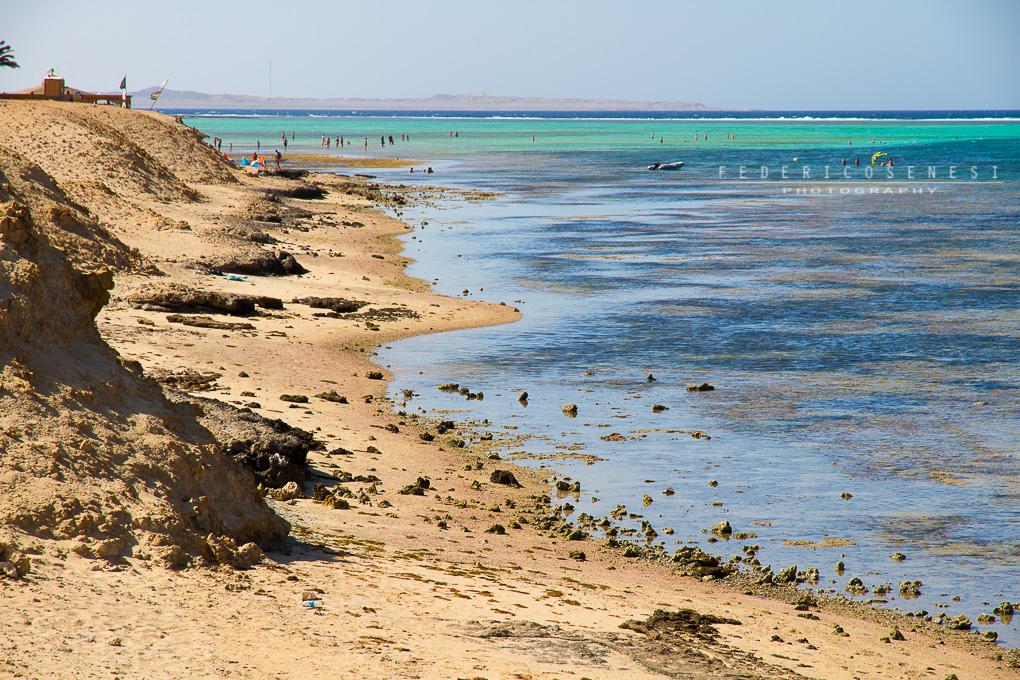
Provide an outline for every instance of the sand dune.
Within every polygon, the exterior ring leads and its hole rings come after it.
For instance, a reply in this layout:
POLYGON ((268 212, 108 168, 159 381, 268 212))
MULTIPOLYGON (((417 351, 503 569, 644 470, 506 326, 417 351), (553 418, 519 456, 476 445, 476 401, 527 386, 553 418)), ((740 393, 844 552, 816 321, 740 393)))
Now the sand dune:
MULTIPOLYGON (((106 303, 114 272, 132 270, 141 259, 96 219, 79 187, 71 189, 33 160, 42 155, 57 169, 61 161, 48 154, 23 155, 5 139, 0 144, 0 204, 3 215, 3 315, 0 319, 3 359, 3 397, 0 401, 0 487, 0 524, 4 543, 28 554, 39 550, 39 538, 56 542, 52 550, 106 559, 132 556, 178 564, 209 549, 205 536, 212 534, 245 543, 254 541, 268 547, 282 545, 287 526, 262 501, 249 477, 237 466, 223 464, 214 442, 190 413, 167 402, 157 384, 142 377, 139 368, 121 360, 99 336, 93 319, 106 303)), ((170 173, 163 175, 167 184, 179 183, 175 196, 183 198, 188 190, 170 173)))

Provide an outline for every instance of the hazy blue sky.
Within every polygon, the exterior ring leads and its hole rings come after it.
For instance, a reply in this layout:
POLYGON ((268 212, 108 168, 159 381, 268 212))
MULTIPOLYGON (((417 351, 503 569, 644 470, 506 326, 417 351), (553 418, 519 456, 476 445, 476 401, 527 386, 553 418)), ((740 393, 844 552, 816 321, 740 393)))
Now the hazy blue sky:
POLYGON ((744 108, 1020 108, 1020 0, 860 0, 843 2, 816 0, 679 1, 520 0, 497 2, 481 0, 265 1, 26 0, 0 0, 0 38, 13 44, 22 69, 0 72, 0 91, 36 84, 48 67, 55 66, 76 87, 114 90, 125 71, 132 90, 170 79, 170 88, 222 93, 268 94, 268 59, 272 59, 273 95, 397 97, 486 91, 491 94, 699 101, 712 106, 744 108))

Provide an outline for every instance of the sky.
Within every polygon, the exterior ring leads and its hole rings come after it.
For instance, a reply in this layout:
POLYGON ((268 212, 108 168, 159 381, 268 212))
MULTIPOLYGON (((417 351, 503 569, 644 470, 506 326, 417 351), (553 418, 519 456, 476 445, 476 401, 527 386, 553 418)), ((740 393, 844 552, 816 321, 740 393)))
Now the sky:
POLYGON ((125 73, 132 91, 170 79, 170 89, 267 96, 272 85, 272 96, 315 97, 426 97, 440 92, 652 101, 697 101, 714 108, 800 109, 1020 109, 1020 0, 721 0, 696 2, 683 0, 510 0, 337 0, 332 2, 251 0, 147 2, 143 0, 0 0, 0 39, 12 44, 22 69, 0 71, 0 92, 38 84, 47 68, 56 67, 73 87, 114 91, 125 73))

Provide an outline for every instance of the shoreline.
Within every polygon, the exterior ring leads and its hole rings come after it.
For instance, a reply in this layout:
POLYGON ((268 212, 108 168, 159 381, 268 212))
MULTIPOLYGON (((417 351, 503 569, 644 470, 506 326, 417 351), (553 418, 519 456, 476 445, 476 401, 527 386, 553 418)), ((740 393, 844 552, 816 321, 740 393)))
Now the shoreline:
MULTIPOLYGON (((388 341, 425 333, 511 322, 519 318, 513 308, 437 295, 424 280, 409 278, 399 236, 411 227, 380 212, 373 201, 422 190, 386 187, 324 173, 301 181, 327 189, 324 199, 281 198, 267 206, 263 190, 286 191, 296 182, 276 178, 250 179, 237 174, 237 184, 192 182, 205 200, 160 202, 138 192, 129 195, 159 217, 135 226, 110 209, 108 221, 119 237, 177 283, 281 299, 284 308, 241 319, 253 329, 195 327, 170 321, 166 312, 138 308, 130 299, 159 278, 143 272, 119 272, 111 301, 97 321, 103 336, 125 359, 138 361, 148 375, 185 368, 219 373, 204 395, 241 406, 259 401, 251 410, 313 432, 325 449, 311 452, 312 475, 300 497, 268 501, 292 525, 290 551, 270 553, 265 564, 246 571, 218 568, 171 572, 136 558, 103 567, 85 558, 44 556, 24 589, 2 589, 13 622, 37 619, 31 648, 4 634, 0 643, 15 668, 31 677, 56 677, 51 659, 74 653, 85 668, 114 667, 129 677, 159 670, 172 674, 300 677, 340 671, 356 677, 502 677, 525 671, 533 677, 727 677, 732 674, 756 677, 948 677, 1020 677, 992 655, 1008 651, 948 630, 929 638, 930 626, 872 608, 878 620, 828 605, 798 610, 774 596, 799 597, 791 590, 747 595, 748 585, 678 576, 663 565, 629 559, 593 540, 569 540, 526 526, 540 522, 549 488, 541 471, 491 459, 484 441, 461 449, 456 440, 471 438, 461 425, 440 434, 433 421, 401 414, 387 397, 387 376, 373 377, 372 350, 388 341), (231 216, 246 223, 270 209, 281 221, 254 220, 260 233, 269 234, 310 271, 300 277, 235 274, 240 281, 195 270, 195 262, 213 261, 238 243, 223 240, 231 216), (367 311, 333 317, 293 299, 331 295, 367 301, 367 311), (642 621, 659 609, 691 608, 708 618, 674 629, 651 622, 621 630, 620 623, 642 621), (333 509, 305 495, 315 482, 351 490, 347 509, 333 509), (521 483, 520 489, 492 482, 494 470, 509 470, 521 483), (84 623, 60 622, 56 613, 68 609, 89 614, 84 623), (301 591, 317 591, 322 607, 302 607, 301 591), (314 396, 331 389, 347 397, 347 405, 314 396), (897 621, 907 640, 882 642, 897 621), (304 403, 279 399, 283 394, 309 397, 304 403), (343 482, 343 474, 382 481, 343 482)), ((127 124, 136 113, 98 112, 110 124, 127 124)), ((211 314, 220 324, 239 321, 231 315, 211 314)), ((61 106, 41 109, 59 119, 61 106)))
MULTIPOLYGON (((975 644, 981 649, 997 649, 1020 656, 1020 649, 995 645, 995 638, 979 637, 980 631, 967 630, 975 636, 968 639, 961 637, 960 632, 894 607, 884 608, 866 601, 849 599, 839 594, 830 595, 799 588, 798 583, 760 582, 760 574, 739 570, 720 580, 734 591, 763 597, 794 605, 811 602, 810 606, 891 626, 921 632, 942 641, 950 640, 954 643, 969 646, 975 644)), ((630 559, 636 556, 625 555, 629 547, 641 552, 632 561, 655 565, 663 565, 675 575, 683 566, 678 567, 668 551, 639 543, 636 532, 633 539, 610 539, 607 546, 606 541, 589 538, 583 542, 589 546, 601 543, 600 547, 630 559)), ((555 467, 555 456, 549 468, 537 468, 510 461, 505 463, 516 471, 526 470, 532 473, 530 489, 533 493, 550 498, 558 478, 573 480, 561 474, 555 467), (547 474, 549 479, 535 480, 547 474)), ((554 534, 569 535, 572 531, 584 528, 577 522, 563 518, 570 513, 554 512, 555 520, 561 524, 554 534)), ((491 447, 498 452, 516 445, 511 436, 502 440, 496 437, 491 447)), ((436 190, 465 193, 461 190, 440 187, 406 187, 409 191, 425 193, 436 190)), ((435 415, 420 418, 434 426, 442 420, 443 416, 435 415)), ((504 423, 488 423, 478 426, 491 431, 504 423)), ((426 279, 414 279, 428 290, 432 291, 432 284, 426 279)), ((453 328, 434 331, 428 334, 464 329, 453 328)), ((399 243, 401 233, 393 233, 392 238, 399 243)), ((412 262, 413 258, 405 258, 405 267, 412 262)), ((679 574, 684 579, 697 578, 684 574, 679 574)), ((524 315, 520 315, 507 323, 514 323, 524 315)), ((722 554, 708 553, 723 560, 722 554)), ((685 545, 682 538, 678 546, 685 545)), ((414 337, 409 335, 397 339, 414 337)))

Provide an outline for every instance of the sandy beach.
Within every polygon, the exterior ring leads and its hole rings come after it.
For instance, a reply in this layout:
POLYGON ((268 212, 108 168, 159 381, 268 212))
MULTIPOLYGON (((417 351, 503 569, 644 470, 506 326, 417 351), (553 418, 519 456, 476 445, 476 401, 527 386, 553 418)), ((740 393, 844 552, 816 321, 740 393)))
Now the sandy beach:
POLYGON ((407 275, 399 236, 411 229, 379 208, 429 200, 428 190, 384 186, 350 176, 250 177, 229 166, 188 127, 159 114, 63 103, 0 102, 0 186, 3 368, 0 409, 0 562, 12 565, 1 580, 0 677, 43 678, 656 678, 1020 678, 1020 656, 976 635, 849 603, 805 598, 789 586, 755 586, 740 577, 715 578, 692 561, 649 560, 572 530, 547 507, 548 473, 499 460, 499 443, 481 440, 468 423, 427 421, 387 398, 387 368, 373 363, 373 349, 401 337, 517 321, 515 306, 444 297, 407 275))

